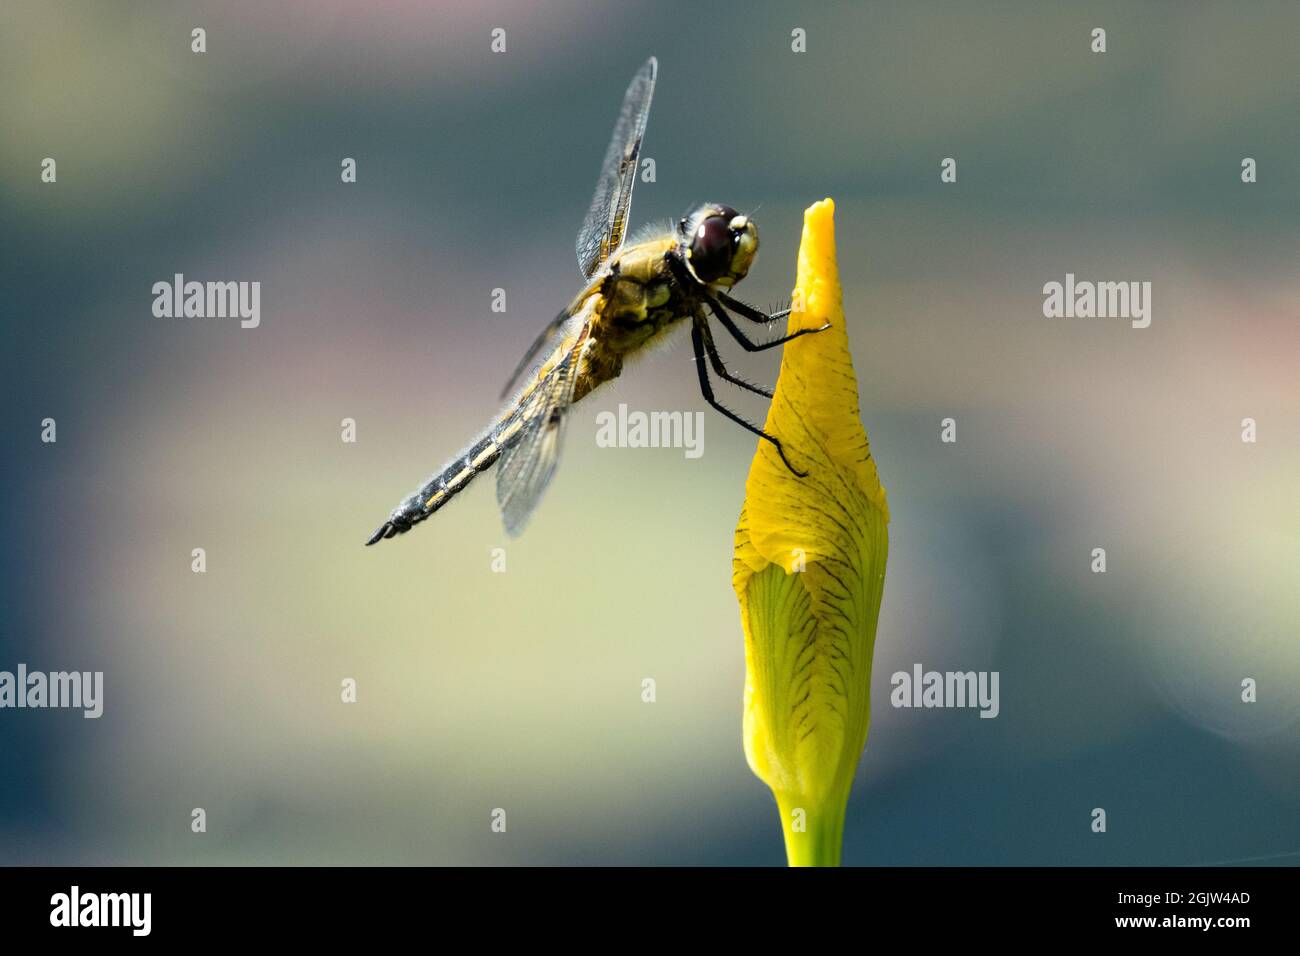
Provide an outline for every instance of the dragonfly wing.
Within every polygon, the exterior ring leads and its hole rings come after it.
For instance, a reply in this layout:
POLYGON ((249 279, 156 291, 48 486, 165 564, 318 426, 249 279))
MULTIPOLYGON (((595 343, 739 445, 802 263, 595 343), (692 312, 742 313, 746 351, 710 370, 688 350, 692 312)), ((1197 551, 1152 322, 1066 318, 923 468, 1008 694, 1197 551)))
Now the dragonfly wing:
POLYGON ((592 293, 598 290, 601 280, 593 279, 568 307, 551 320, 537 336, 527 351, 517 364, 502 391, 501 398, 506 398, 526 373, 534 368, 534 364, 548 344, 558 343, 562 341, 562 333, 568 330, 570 334, 574 334, 569 327, 575 314, 579 313, 589 305, 592 293))
POLYGON ((554 475, 558 463, 564 431, 578 378, 582 357, 591 330, 589 311, 572 319, 562 331, 562 341, 556 351, 560 356, 548 370, 545 366, 533 385, 526 389, 516 412, 502 428, 504 450, 498 466, 496 491, 505 530, 512 538, 522 532, 554 475))
POLYGON ((508 379, 503 389, 500 397, 504 399, 511 391, 519 381, 521 377, 530 367, 545 346, 563 326, 570 317, 570 313, 566 310, 558 315, 540 332, 524 355, 519 361, 508 379))
POLYGON ((632 191, 637 173, 637 160, 646 126, 657 74, 657 60, 652 56, 638 72, 629 85, 601 170, 591 205, 577 238, 576 249, 580 269, 585 277, 591 277, 599 267, 621 245, 626 229, 632 191))

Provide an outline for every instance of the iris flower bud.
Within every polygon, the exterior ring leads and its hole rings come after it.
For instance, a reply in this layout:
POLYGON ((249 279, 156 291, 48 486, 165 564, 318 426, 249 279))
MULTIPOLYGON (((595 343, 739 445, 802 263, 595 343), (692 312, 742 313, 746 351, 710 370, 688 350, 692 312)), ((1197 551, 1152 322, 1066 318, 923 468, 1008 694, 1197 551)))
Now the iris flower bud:
POLYGON ((830 325, 828 329, 787 342, 765 429, 780 439, 792 464, 808 476, 794 476, 769 442, 760 441, 747 480, 745 502, 736 531, 733 576, 745 638, 744 747, 751 770, 772 789, 780 811, 789 865, 839 865, 847 798, 868 733, 872 658, 888 552, 888 505, 860 418, 857 386, 848 345, 836 259, 832 201, 827 199, 806 209, 789 331, 830 325))

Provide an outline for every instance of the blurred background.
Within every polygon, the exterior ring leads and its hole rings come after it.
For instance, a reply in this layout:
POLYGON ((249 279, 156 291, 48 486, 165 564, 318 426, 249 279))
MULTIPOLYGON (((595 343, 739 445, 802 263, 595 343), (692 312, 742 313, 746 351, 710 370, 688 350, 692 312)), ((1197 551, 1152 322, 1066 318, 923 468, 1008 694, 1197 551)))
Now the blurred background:
MULTIPOLYGON (((656 182, 637 185, 632 229, 712 200, 756 212, 764 247, 740 294, 763 307, 789 296, 804 207, 831 195, 862 411, 892 508, 891 551, 876 653, 871 732, 846 821, 846 864, 1186 864, 1300 861, 1300 497, 1298 186, 1300 182, 1300 10, 1288 3, 938 4, 331 2, 14 3, 0 11, 0 260, 5 420, 0 668, 104 670, 105 716, 87 721, 76 711, 0 710, 0 864, 782 864, 777 809, 741 753, 742 634, 730 581, 732 537, 755 440, 704 406, 684 337, 577 406, 559 475, 523 538, 505 540, 488 478, 406 538, 362 548, 391 507, 490 419, 503 380, 537 331, 579 288, 573 245, 625 86, 647 55, 660 58, 659 83, 643 155, 656 160, 656 182), (890 673, 924 667, 1001 672, 1001 716, 890 708, 890 673), (1153 324, 1141 331, 1118 319, 1044 319, 1042 286, 1065 277, 1152 282, 1153 324), (262 321, 154 318, 152 284, 180 272, 190 279, 260 281, 262 321), (597 448, 596 414, 618 407, 705 412, 705 450, 597 448), (1108 833, 1090 833, 1092 808, 1108 810, 1108 833), (1092 548, 1107 548, 1108 573, 1090 572, 1092 548), (1242 678, 1258 680, 1258 703, 1240 702, 1242 678), (958 160, 958 182, 940 183, 942 158, 958 160), (57 184, 40 182, 42 158, 57 159, 57 184), (207 810, 208 833, 190 833, 193 807, 207 810), (1107 53, 1090 52, 1092 28, 1107 29, 1107 53), (357 183, 340 182, 342 158, 357 159, 357 183), (957 444, 938 440, 945 417, 957 419, 957 444), (1258 443, 1241 442, 1242 418, 1258 421, 1258 443), (1240 182, 1245 156, 1258 161, 1258 183, 1240 182), (190 52, 192 28, 207 30, 207 53, 190 52), (43 418, 57 420, 57 444, 40 442, 43 418), (343 679, 357 680, 357 704, 340 703, 343 679), (496 807, 508 811, 508 833, 489 832, 496 807), (791 53, 792 29, 807 30, 807 53, 791 53), (489 50, 494 27, 506 29, 506 53, 489 50), (491 311, 492 289, 507 290, 507 312, 491 311)), ((721 343, 739 371, 771 383, 778 356, 747 357, 721 343)), ((763 402, 741 392, 727 401, 761 421, 763 402)))

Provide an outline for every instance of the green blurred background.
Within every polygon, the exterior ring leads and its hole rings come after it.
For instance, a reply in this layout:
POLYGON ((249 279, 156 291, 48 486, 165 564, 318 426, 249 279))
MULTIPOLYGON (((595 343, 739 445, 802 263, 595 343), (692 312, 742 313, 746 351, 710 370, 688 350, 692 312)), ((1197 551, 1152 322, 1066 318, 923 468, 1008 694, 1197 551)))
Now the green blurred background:
MULTIPOLYGON (((704 407, 685 342, 644 360, 576 409, 560 474, 525 536, 506 542, 487 479, 413 534, 370 550, 360 546, 390 508, 489 419, 505 376, 535 333, 579 287, 573 244, 627 79, 653 53, 661 73, 645 146, 658 178, 636 188, 633 229, 712 199, 757 212, 764 247, 740 294, 762 306, 789 296, 803 207, 832 195, 862 410, 892 507, 891 554, 875 662, 873 725, 847 818, 846 864, 1166 864, 1300 860, 1300 561, 1297 208, 1300 191, 1300 9, 1290 3, 939 4, 290 2, 6 3, 0 13, 0 241, 6 386, 0 668, 104 670, 105 715, 0 710, 0 863, 776 864, 784 861, 774 802, 746 767, 740 743, 742 639, 730 577, 731 541, 754 439, 704 407), (1001 716, 889 708, 889 674, 913 665, 1001 672, 1001 716), (1154 321, 1043 319, 1042 284, 1078 277, 1153 282, 1154 321), (705 451, 597 448, 595 415, 622 402, 637 410, 706 410, 705 451), (187 278, 262 282, 261 323, 152 317, 152 283, 187 278), (1240 703, 1241 678, 1259 680, 1259 703, 1240 703), (1243 156, 1258 160, 1259 183, 1240 183, 1243 156), (357 158, 358 183, 340 183, 341 158, 357 158), (939 182, 942 158, 958 159, 958 183, 939 182), (1092 548, 1108 549, 1108 573, 1089 572, 1092 548), (58 420, 58 444, 40 443, 42 418, 58 420), (192 807, 207 809, 208 833, 190 833, 192 807), (39 181, 43 157, 58 159, 58 183, 39 181), (1091 809, 1108 810, 1108 833, 1090 833, 1091 809), (358 703, 340 703, 340 680, 358 681, 358 703), (940 419, 952 416, 959 442, 940 444, 940 419), (194 26, 207 29, 207 54, 189 52, 194 26), (507 53, 489 51, 491 28, 507 29, 507 53), (1108 53, 1089 52, 1095 26, 1108 30, 1108 53), (1239 440, 1245 416, 1258 420, 1258 444, 1239 440), (489 832, 495 807, 507 809, 508 833, 489 832), (358 442, 340 441, 341 419, 357 420, 358 442), (207 573, 190 572, 194 547, 207 549, 207 573), (793 28, 807 30, 807 53, 790 52, 793 28), (505 546, 508 572, 492 573, 492 549, 505 546), (490 311, 495 287, 507 289, 507 313, 490 311)), ((770 383, 779 361, 722 346, 741 371, 770 383)), ((760 421, 764 405, 741 393, 727 400, 760 421)))

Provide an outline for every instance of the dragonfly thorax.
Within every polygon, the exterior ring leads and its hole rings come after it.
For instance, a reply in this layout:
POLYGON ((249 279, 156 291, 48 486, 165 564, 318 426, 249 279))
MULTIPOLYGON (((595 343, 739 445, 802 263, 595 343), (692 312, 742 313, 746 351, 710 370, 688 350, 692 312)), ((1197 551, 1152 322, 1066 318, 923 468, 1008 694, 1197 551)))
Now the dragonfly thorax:
POLYGON ((705 204, 679 223, 679 245, 682 257, 693 277, 705 285, 730 288, 746 276, 758 248, 757 227, 749 217, 740 214, 732 207, 716 204, 705 204))

